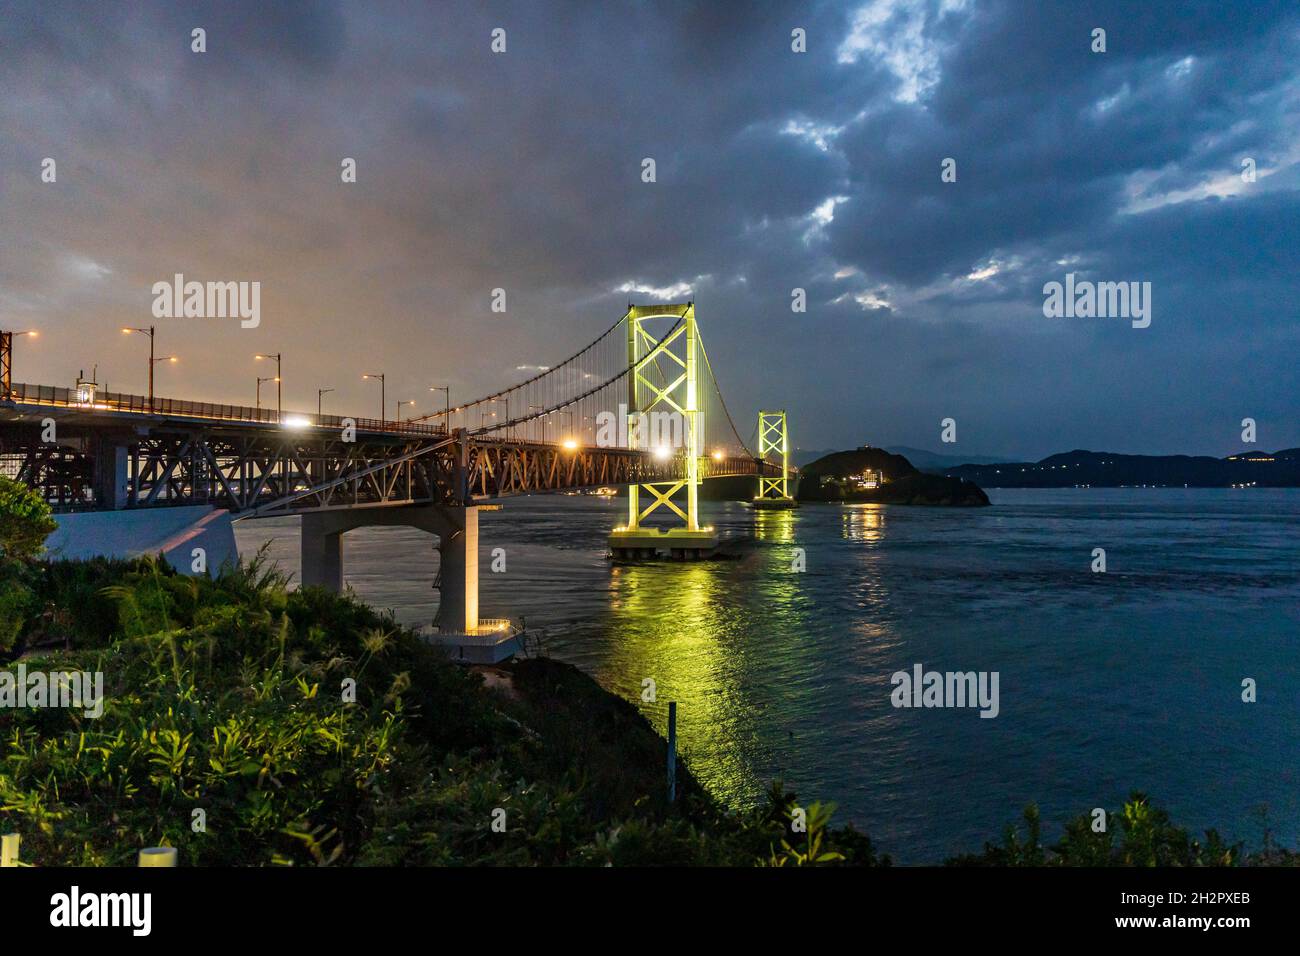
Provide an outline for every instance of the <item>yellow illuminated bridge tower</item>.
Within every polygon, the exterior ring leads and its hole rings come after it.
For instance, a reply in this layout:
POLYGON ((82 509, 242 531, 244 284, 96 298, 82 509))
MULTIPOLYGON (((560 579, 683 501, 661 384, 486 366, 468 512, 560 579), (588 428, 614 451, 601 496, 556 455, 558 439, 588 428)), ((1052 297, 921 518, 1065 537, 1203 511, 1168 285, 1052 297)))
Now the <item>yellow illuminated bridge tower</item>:
POLYGON ((692 559, 712 553, 719 541, 713 528, 699 526, 698 497, 704 423, 701 408, 700 354, 701 348, 693 303, 630 306, 626 316, 628 335, 628 386, 627 413, 629 447, 652 450, 656 456, 681 458, 684 475, 680 480, 630 485, 627 525, 611 532, 608 545, 615 558, 651 557, 666 549, 676 558, 692 559), (669 509, 684 522, 684 527, 656 528, 643 524, 659 508, 669 509), (676 325, 662 339, 648 330, 656 320, 670 320, 676 325), (686 495, 685 511, 671 498, 684 488, 686 495), (666 365, 672 372, 656 381, 650 370, 661 372, 666 365), (651 500, 643 506, 641 491, 645 491, 651 500))
POLYGON ((775 411, 759 411, 758 416, 758 456, 764 460, 771 451, 779 455, 781 462, 781 476, 777 478, 766 477, 760 473, 758 477, 758 492, 752 504, 754 508, 762 510, 797 508, 797 502, 789 493, 789 443, 786 411, 782 409, 775 411))

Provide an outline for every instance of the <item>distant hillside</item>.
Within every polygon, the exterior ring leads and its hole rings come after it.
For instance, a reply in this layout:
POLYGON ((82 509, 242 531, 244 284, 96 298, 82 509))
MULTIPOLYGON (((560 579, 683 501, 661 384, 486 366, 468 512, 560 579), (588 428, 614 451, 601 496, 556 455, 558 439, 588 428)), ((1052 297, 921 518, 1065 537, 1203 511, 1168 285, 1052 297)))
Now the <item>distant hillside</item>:
POLYGON ((941 472, 965 464, 997 464, 1013 460, 1006 456, 988 456, 943 454, 907 446, 886 446, 885 451, 906 457, 911 464, 921 471, 941 472))
POLYGON ((943 474, 976 482, 985 487, 1134 487, 1231 487, 1235 485, 1255 485, 1261 487, 1300 487, 1300 449, 1293 448, 1275 452, 1246 452, 1225 458, 1206 456, 1159 456, 1127 455, 1079 450, 1053 455, 1036 462, 1017 462, 993 464, 967 464, 945 469, 943 474))
POLYGON ((791 464, 800 468, 829 454, 834 453, 835 449, 799 449, 797 448, 792 451, 790 456, 791 464))
POLYGON ((802 467, 797 496, 800 501, 817 502, 833 501, 950 506, 988 505, 988 498, 976 484, 968 480, 929 474, 918 471, 907 458, 879 448, 865 447, 858 449, 828 454, 802 467), (858 477, 877 474, 884 480, 877 488, 863 487, 858 477))

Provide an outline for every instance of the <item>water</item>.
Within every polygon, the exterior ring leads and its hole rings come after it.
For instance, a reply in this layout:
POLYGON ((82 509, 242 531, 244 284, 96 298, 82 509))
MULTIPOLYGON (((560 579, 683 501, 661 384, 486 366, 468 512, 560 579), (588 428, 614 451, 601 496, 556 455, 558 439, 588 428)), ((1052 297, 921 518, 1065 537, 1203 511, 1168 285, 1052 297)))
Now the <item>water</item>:
MULTIPOLYGON (((481 518, 481 595, 483 616, 526 616, 530 630, 545 626, 547 652, 583 668, 639 707, 664 731, 667 700, 679 701, 679 738, 695 772, 717 796, 735 805, 747 803, 779 775, 806 800, 829 800, 899 862, 936 862, 953 853, 977 851, 1036 800, 1052 837, 1062 820, 1097 806, 1118 807, 1132 788, 1144 790, 1194 832, 1216 825, 1225 836, 1260 844, 1263 806, 1277 839, 1300 845, 1300 490, 1184 490, 992 490, 989 509, 812 505, 790 513, 756 513, 740 504, 706 504, 706 518, 726 536, 755 540, 739 561, 611 566, 604 556, 604 533, 624 518, 624 502, 574 497, 522 497, 481 518), (982 720, 974 709, 896 709, 890 705, 890 675, 919 663, 933 670, 1000 672, 1000 715, 982 720), (1105 548, 1108 573, 1091 574, 1092 549, 1105 548), (490 573, 491 550, 505 548, 506 574, 490 573), (1242 679, 1258 684, 1258 703, 1242 703, 1242 679), (645 678, 656 681, 658 703, 639 701, 645 678), (794 572, 797 547, 806 554, 806 572, 794 572)), ((362 529, 346 537, 345 577, 363 599, 411 623, 428 623, 436 609, 434 540, 410 529, 362 529)), ((299 570, 295 519, 237 523, 243 554, 270 538, 272 556, 288 571, 299 570)))

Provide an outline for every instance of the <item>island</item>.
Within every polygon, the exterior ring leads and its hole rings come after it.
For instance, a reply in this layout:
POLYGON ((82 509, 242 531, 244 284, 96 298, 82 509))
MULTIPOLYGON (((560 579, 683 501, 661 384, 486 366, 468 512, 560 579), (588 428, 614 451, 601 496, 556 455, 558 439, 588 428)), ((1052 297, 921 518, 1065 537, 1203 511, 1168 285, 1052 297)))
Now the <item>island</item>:
POLYGON ((830 453, 801 468, 797 494, 799 502, 841 502, 963 507, 989 505, 989 498, 979 486, 966 478, 929 474, 919 471, 906 457, 888 452, 883 449, 867 445, 853 450, 830 453))

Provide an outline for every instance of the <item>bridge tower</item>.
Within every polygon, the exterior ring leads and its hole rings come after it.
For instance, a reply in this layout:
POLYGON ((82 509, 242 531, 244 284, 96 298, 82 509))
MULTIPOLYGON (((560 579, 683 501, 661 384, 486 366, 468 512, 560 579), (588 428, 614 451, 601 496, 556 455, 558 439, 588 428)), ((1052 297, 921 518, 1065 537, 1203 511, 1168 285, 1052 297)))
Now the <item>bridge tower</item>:
POLYGON ((797 502, 789 495, 789 443, 786 411, 758 411, 758 457, 765 460, 769 452, 778 452, 781 457, 781 478, 769 478, 760 474, 758 478, 758 491, 752 506, 757 509, 785 509, 797 507, 797 502))
POLYGON ((698 558, 714 551, 718 538, 711 527, 701 527, 698 518, 698 497, 703 426, 699 392, 700 344, 693 302, 629 307, 626 315, 629 370, 627 416, 628 447, 650 450, 657 459, 675 458, 682 464, 680 480, 631 484, 627 525, 611 532, 608 545, 616 559, 652 557, 663 550, 680 559, 698 558), (661 506, 675 513, 685 525, 666 529, 643 526, 643 522, 661 506), (675 320, 675 327, 663 336, 654 336, 644 326, 654 320, 675 320), (684 488, 686 510, 671 499, 684 488), (645 508, 641 506, 642 489, 654 499, 645 508), (662 381, 651 380, 650 368, 660 373, 662 381))

